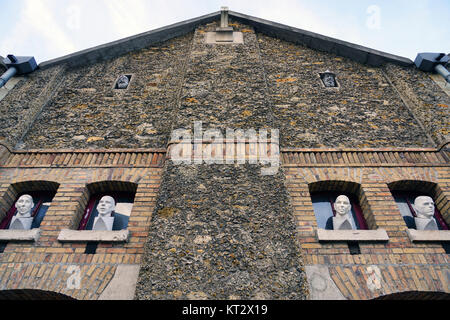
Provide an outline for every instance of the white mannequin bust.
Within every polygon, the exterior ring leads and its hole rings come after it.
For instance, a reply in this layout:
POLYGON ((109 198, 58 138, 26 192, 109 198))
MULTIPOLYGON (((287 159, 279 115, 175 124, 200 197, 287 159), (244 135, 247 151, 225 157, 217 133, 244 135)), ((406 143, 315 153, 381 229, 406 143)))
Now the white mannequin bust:
POLYGON ((98 216, 94 220, 94 224, 92 230, 107 231, 112 231, 114 219, 111 214, 115 209, 115 203, 114 199, 110 196, 103 196, 100 200, 97 206, 98 216))
POLYGON ((435 212, 434 202, 432 198, 428 196, 418 196, 414 202, 414 207, 417 215, 418 216, 414 218, 417 230, 438 230, 437 224, 434 218, 434 210, 435 212))
POLYGON ((323 78, 323 81, 326 87, 336 87, 334 78, 328 70, 327 69, 326 73, 323 78))
POLYGON ((33 198, 29 194, 22 195, 16 202, 15 205, 17 211, 16 215, 12 218, 9 228, 10 229, 23 230, 27 230, 31 229, 31 225, 33 221, 33 217, 31 215, 31 211, 34 206, 33 198))
POLYGON ((128 77, 124 75, 122 75, 122 77, 121 75, 117 81, 117 88, 120 89, 124 89, 128 87, 129 81, 128 77))
POLYGON ((348 197, 344 195, 339 195, 336 199, 334 204, 334 208, 336 212, 336 216, 332 218, 333 224, 333 230, 350 230, 354 229, 351 223, 350 214, 351 206, 350 201, 348 197))

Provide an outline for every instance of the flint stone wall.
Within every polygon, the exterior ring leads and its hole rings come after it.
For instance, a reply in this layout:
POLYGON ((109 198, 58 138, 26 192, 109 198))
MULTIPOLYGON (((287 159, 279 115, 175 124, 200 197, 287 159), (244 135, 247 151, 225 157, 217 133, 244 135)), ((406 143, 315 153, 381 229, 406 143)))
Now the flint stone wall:
POLYGON ((396 147, 428 146, 430 142, 426 135, 394 89, 387 80, 381 68, 373 68, 330 53, 321 52, 263 35, 258 34, 258 40, 264 65, 267 84, 270 94, 276 127, 280 128, 281 146, 286 147, 354 147, 358 148, 391 146, 396 147), (327 70, 334 72, 340 88, 324 88, 319 75, 327 70))
POLYGON ((253 28, 236 22, 231 23, 235 31, 243 33, 244 44, 204 44, 205 32, 214 31, 219 22, 199 26, 195 32, 109 61, 75 68, 56 67, 32 73, 1 101, 0 140, 20 149, 51 148, 107 148, 166 147, 172 129, 182 128, 191 129, 195 120, 202 121, 205 128, 218 128, 225 132, 225 128, 280 128, 281 147, 424 147, 437 146, 448 140, 448 112, 449 98, 427 75, 410 67, 387 66, 380 68, 372 68, 335 55, 314 50, 254 32, 253 28), (336 74, 340 87, 336 90, 324 88, 318 74, 328 69, 336 74), (132 79, 128 90, 113 90, 114 83, 120 74, 132 74, 132 79))
POLYGON ((161 186, 158 202, 152 220, 136 291, 136 299, 304 299, 307 295, 307 286, 299 247, 295 237, 296 232, 283 175, 281 171, 275 176, 261 176, 259 165, 184 165, 176 166, 168 162, 161 186))
POLYGON ((37 148, 127 148, 138 147, 142 148, 165 147, 171 130, 171 122, 183 75, 182 71, 186 53, 189 49, 192 33, 182 37, 168 41, 161 45, 145 49, 105 62, 66 70, 64 79, 56 95, 44 110, 24 139, 23 149, 37 148), (123 74, 132 74, 131 82, 126 90, 113 89, 116 79, 123 74))
MULTIPOLYGON (((389 64, 385 68, 385 72, 409 107, 422 124, 427 134, 429 134, 435 142, 439 145, 450 142, 450 97, 436 82, 431 79, 430 74, 421 71, 414 68, 407 68, 389 64)), ((447 88, 450 85, 446 84, 447 88)))

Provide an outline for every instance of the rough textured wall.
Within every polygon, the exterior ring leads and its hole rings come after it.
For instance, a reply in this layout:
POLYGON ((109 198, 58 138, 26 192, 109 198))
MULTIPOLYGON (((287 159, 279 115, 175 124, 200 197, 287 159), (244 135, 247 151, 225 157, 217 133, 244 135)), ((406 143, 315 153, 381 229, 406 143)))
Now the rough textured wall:
POLYGON ((66 148, 165 147, 172 128, 191 127, 194 120, 201 120, 207 127, 260 128, 280 128, 281 145, 287 147, 329 147, 432 146, 428 133, 438 144, 448 140, 448 97, 426 75, 411 68, 391 66, 384 68, 371 68, 335 55, 317 51, 260 34, 256 35, 251 27, 234 23, 235 30, 244 32, 244 45, 216 45, 202 43, 205 32, 214 31, 215 23, 198 27, 194 37, 190 34, 109 61, 67 70, 54 68, 33 73, 0 103, 4 115, 0 122, 0 134, 3 140, 19 148, 66 148), (337 74, 340 89, 327 89, 322 86, 318 73, 328 69, 337 74), (134 74, 129 90, 113 90, 114 82, 120 74, 134 74), (408 109, 395 89, 400 91, 411 110, 417 114, 415 118, 408 109), (42 113, 29 131, 30 122, 42 109, 42 113), (17 144, 26 131, 24 143, 17 144), (417 119, 424 123, 421 128, 417 119))
POLYGON ((443 91, 430 77, 430 73, 425 73, 414 68, 407 68, 389 64, 385 68, 386 73, 391 81, 415 115, 421 122, 426 131, 438 145, 445 143, 450 141, 450 114, 449 110, 450 104, 450 96, 443 91))
POLYGON ((258 40, 266 74, 267 83, 270 93, 276 126, 280 128, 281 145, 285 147, 367 147, 394 146, 398 147, 425 146, 429 144, 427 138, 412 115, 378 68, 372 68, 335 55, 317 51, 281 40, 258 34, 258 40), (340 86, 339 90, 324 88, 318 73, 328 70, 336 74, 340 86))
POLYGON ((300 250, 295 238, 295 227, 281 172, 274 176, 262 176, 258 165, 186 165, 178 166, 168 163, 162 183, 156 210, 153 216, 136 292, 137 299, 230 299, 234 298, 247 299, 303 299, 307 294, 300 250))
POLYGON ((41 71, 37 71, 26 76, 24 80, 20 81, 0 102, 0 141, 15 147, 16 145, 31 126, 37 116, 48 102, 58 87, 64 75, 64 68, 60 67, 55 67, 41 71))
MULTIPOLYGON (((161 188, 157 207, 153 217, 136 294, 137 299, 189 299, 193 298, 224 299, 236 298, 247 299, 301 299, 307 296, 300 250, 295 240, 295 229, 281 170, 275 176, 262 176, 259 165, 175 165, 168 161, 161 188)), ((197 28, 195 33, 183 90, 183 97, 174 122, 177 127, 191 128, 196 120, 203 122, 203 129, 216 128, 252 128, 271 127, 271 111, 264 82, 264 75, 254 31, 242 25, 234 24, 235 29, 244 33, 244 45, 210 45, 203 42, 206 31, 214 31, 217 23, 197 28)))
POLYGON ((183 93, 175 123, 178 128, 192 128, 194 121, 202 121, 204 127, 221 129, 230 128, 261 128, 265 127, 272 128, 272 115, 270 102, 268 98, 263 67, 261 61, 256 36, 253 29, 237 23, 231 23, 235 31, 243 31, 244 44, 208 44, 204 43, 205 34, 215 30, 217 23, 213 23, 198 28, 195 33, 192 50, 183 86, 183 93))
POLYGON ((159 45, 117 58, 111 61, 99 63, 66 71, 65 79, 55 97, 42 113, 24 140, 24 148, 122 148, 145 147, 165 147, 170 133, 174 106, 178 96, 178 89, 181 84, 184 59, 189 48, 192 34, 171 40, 159 45), (116 79, 123 74, 133 74, 128 90, 113 90, 116 79))

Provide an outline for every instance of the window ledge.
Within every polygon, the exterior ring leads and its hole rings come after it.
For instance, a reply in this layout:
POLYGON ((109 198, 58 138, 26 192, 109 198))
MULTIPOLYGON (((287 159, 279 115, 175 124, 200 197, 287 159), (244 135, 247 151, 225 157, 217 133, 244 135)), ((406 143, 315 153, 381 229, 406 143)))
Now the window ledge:
POLYGON ((368 230, 333 230, 317 229, 317 236, 319 241, 389 241, 389 237, 384 229, 368 230))
POLYGON ((411 242, 420 241, 450 241, 450 230, 425 230, 407 229, 407 233, 409 238, 410 238, 411 242))
POLYGON ((39 239, 40 233, 40 229, 38 228, 33 228, 35 229, 25 230, 20 230, 8 229, 0 230, 0 241, 36 241, 39 239))
POLYGON ((62 229, 58 236, 58 241, 63 242, 120 242, 124 242, 128 241, 129 235, 128 229, 121 230, 117 231, 107 231, 85 230, 80 230, 62 229))

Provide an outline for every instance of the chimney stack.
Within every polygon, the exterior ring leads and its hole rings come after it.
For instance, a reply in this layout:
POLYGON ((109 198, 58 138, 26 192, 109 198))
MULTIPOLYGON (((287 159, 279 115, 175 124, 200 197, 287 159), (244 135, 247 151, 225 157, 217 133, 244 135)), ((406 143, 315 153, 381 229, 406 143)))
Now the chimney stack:
POLYGON ((221 7, 221 16, 220 27, 216 28, 216 42, 233 42, 233 28, 228 25, 228 7, 221 7))

